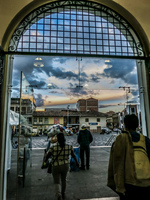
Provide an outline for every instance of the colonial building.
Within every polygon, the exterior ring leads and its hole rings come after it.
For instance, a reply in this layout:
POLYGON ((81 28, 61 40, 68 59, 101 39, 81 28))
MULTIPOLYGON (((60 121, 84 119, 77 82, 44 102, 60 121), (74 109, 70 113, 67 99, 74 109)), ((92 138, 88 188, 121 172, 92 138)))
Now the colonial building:
POLYGON ((48 127, 53 125, 56 124, 64 125, 64 115, 66 115, 66 112, 65 112, 58 110, 49 110, 51 111, 47 110, 49 111, 37 111, 33 112, 33 131, 38 133, 41 132, 42 132, 48 128, 48 127))
POLYGON ((92 111, 90 110, 98 111, 98 99, 90 98, 88 99, 79 99, 77 103, 77 109, 80 111, 92 111))
POLYGON ((103 113, 95 111, 82 112, 73 110, 51 110, 47 111, 35 111, 33 114, 33 130, 38 133, 38 132, 42 132, 48 128, 50 126, 54 124, 60 124, 63 126, 70 128, 74 128, 77 130, 79 130, 80 129, 82 124, 86 124, 86 125, 90 130, 91 132, 96 133, 99 128, 102 127, 106 127, 106 121, 107 115, 103 113))
POLYGON ((108 119, 107 117, 107 127, 112 129, 114 128, 118 128, 123 129, 124 127, 124 119, 125 115, 130 114, 134 114, 138 117, 139 123, 139 128, 140 130, 142 126, 141 113, 140 104, 129 104, 131 105, 126 105, 126 107, 120 112, 116 113, 112 113, 112 115, 109 115, 108 119))
MULTIPOLYGON (((36 107, 36 103, 34 99, 33 100, 32 102, 30 99, 22 99, 21 102, 21 115, 23 115, 26 119, 29 125, 32 125, 33 121, 32 118, 34 110, 35 112, 36 107)), ((10 109, 15 112, 18 113, 19 113, 20 109, 20 98, 11 98, 11 105, 10 109)))

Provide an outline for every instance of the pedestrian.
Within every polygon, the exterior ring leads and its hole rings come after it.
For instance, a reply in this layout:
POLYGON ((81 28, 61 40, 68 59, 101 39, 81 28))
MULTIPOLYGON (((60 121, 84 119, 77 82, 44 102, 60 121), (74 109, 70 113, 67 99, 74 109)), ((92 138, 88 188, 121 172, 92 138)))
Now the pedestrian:
POLYGON ((81 131, 80 129, 79 134, 77 140, 77 141, 80 145, 80 153, 81 165, 80 169, 83 170, 85 170, 84 158, 84 154, 86 154, 86 168, 89 169, 90 163, 90 144, 93 140, 93 137, 90 131, 88 130, 87 129, 85 124, 84 123, 81 127, 81 131))
POLYGON ((140 199, 149 200, 150 182, 150 142, 149 138, 143 135, 136 132, 136 128, 138 127, 138 120, 137 116, 132 114, 133 115, 126 115, 124 119, 125 130, 122 134, 118 135, 115 141, 112 146, 110 155, 108 171, 108 180, 107 185, 112 189, 119 194, 121 200, 142 200, 140 199))
POLYGON ((66 179, 69 168, 69 156, 71 155, 74 159, 78 167, 79 165, 79 164, 73 150, 73 147, 70 145, 66 144, 64 134, 61 132, 60 131, 57 135, 57 140, 59 141, 52 146, 51 146, 47 153, 45 162, 46 161, 51 157, 52 159, 52 173, 55 187, 56 199, 60 200, 65 199, 66 183, 66 179), (53 162, 54 160, 54 164, 53 162))
POLYGON ((13 145, 14 150, 15 149, 18 148, 18 142, 16 140, 14 144, 13 145))

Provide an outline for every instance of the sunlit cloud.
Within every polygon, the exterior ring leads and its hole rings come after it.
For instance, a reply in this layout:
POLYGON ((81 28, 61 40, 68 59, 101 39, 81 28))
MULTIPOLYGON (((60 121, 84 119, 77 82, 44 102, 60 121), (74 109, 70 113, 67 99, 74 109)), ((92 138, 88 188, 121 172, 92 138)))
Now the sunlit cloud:
MULTIPOLYGON (((42 60, 36 60, 37 56, 15 56, 14 62, 13 75, 13 87, 19 87, 20 81, 20 72, 23 71, 27 79, 31 85, 35 85, 38 87, 34 89, 34 96, 37 102, 37 107, 44 106, 49 106, 59 104, 64 104, 71 103, 75 104, 79 98, 88 98, 92 97, 97 99, 101 102, 115 102, 116 99, 116 104, 119 102, 126 102, 126 94, 124 90, 119 89, 119 86, 127 86, 131 87, 131 92, 128 97, 130 101, 138 101, 138 88, 137 75, 136 62, 132 60, 107 59, 91 58, 83 58, 80 62, 80 77, 79 73, 78 63, 75 57, 41 57, 42 60), (34 64, 35 61, 41 61, 44 63, 44 67, 40 68, 35 67, 34 64), (81 81, 79 83, 79 76, 81 81)), ((12 93, 13 97, 19 96, 18 91, 13 88, 12 93)))

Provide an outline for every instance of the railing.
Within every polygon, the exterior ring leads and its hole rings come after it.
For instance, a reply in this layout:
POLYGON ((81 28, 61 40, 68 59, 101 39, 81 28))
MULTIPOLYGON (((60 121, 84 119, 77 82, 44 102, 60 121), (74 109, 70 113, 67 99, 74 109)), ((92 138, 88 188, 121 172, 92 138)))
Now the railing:
POLYGON ((112 134, 114 135, 111 135, 107 142, 106 141, 105 146, 109 146, 110 145, 111 146, 115 140, 117 136, 117 134, 112 134))

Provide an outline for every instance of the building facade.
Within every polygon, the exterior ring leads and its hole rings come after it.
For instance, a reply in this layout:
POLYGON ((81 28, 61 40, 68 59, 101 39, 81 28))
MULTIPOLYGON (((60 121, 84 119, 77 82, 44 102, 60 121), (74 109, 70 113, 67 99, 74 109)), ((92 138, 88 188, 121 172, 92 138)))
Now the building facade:
POLYGON ((42 133, 46 130, 51 126, 55 124, 59 124, 63 126, 64 124, 64 112, 57 110, 53 110, 49 111, 37 111, 33 112, 33 131, 37 133, 42 133))
POLYGON ((117 113, 113 113, 112 115, 107 118, 107 127, 111 129, 115 128, 124 129, 124 117, 128 114, 134 114, 138 117, 139 125, 139 130, 141 130, 142 126, 141 113, 140 104, 129 104, 131 105, 126 105, 125 109, 122 111, 117 113))
POLYGON ((85 111, 83 112, 88 111, 92 111, 93 110, 98 112, 98 99, 90 98, 86 99, 79 99, 77 103, 77 109, 80 111, 85 111))
POLYGON ((55 124, 59 124, 67 128, 74 128, 77 130, 81 129, 81 125, 84 124, 89 128, 91 132, 97 132, 97 127, 106 127, 106 120, 107 116, 106 114, 94 111, 90 111, 86 112, 82 111, 83 112, 72 110, 63 110, 53 110, 49 111, 35 111, 33 114, 33 130, 38 133, 41 132, 43 133, 48 127, 53 125, 55 124))
MULTIPOLYGON (((21 115, 22 115, 26 118, 27 122, 31 127, 33 123, 33 112, 35 111, 36 107, 36 103, 34 99, 33 100, 32 102, 30 99, 22 99, 21 102, 21 115)), ((11 98, 11 104, 10 109, 15 112, 18 113, 19 113, 20 109, 20 98, 11 98)))

